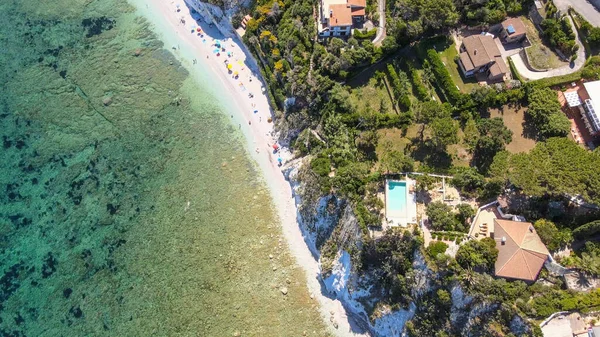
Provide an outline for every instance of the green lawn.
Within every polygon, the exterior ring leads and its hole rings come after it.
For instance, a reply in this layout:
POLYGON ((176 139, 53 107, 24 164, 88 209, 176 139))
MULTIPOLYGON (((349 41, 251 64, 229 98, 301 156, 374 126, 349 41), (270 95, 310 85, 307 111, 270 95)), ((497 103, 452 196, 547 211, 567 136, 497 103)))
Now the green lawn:
POLYGON ((463 77, 460 71, 458 63, 454 60, 458 57, 458 52, 455 44, 452 38, 445 36, 438 36, 433 38, 427 39, 422 41, 416 45, 416 52, 422 60, 426 57, 426 51, 432 48, 436 50, 449 71, 452 78, 456 86, 458 86, 459 90, 464 93, 469 93, 479 86, 474 77, 468 79, 463 77))
POLYGON ((384 105, 384 109, 386 113, 395 113, 392 102, 383 82, 377 83, 377 79, 371 78, 367 85, 352 89, 352 94, 350 98, 353 104, 361 114, 362 113, 381 112, 382 104, 384 105))
POLYGON ((459 88, 461 92, 465 93, 469 93, 473 90, 479 86, 474 77, 472 77, 467 79, 462 76, 458 63, 454 60, 458 57, 458 53, 454 43, 453 43, 444 50, 440 52, 441 58, 447 67, 454 82, 459 88))

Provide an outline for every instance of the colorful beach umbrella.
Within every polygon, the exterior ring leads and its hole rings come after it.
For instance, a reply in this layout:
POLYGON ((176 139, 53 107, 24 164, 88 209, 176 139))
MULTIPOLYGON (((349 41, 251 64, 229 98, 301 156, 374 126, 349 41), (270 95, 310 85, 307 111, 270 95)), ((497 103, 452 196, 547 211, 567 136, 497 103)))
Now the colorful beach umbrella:
POLYGON ((221 51, 218 49, 213 50, 214 53, 218 53, 221 51))
POLYGON ((227 67, 227 69, 231 70, 232 69, 232 65, 230 64, 228 64, 227 67))

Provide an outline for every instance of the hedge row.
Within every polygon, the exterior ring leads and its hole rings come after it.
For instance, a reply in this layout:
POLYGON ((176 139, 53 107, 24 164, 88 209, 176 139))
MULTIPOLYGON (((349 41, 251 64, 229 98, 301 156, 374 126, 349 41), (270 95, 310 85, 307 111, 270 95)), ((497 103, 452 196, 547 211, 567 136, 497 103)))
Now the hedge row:
POLYGON ((461 95, 460 91, 458 89, 453 81, 451 76, 449 72, 438 54, 434 49, 429 49, 427 52, 427 57, 432 67, 432 70, 437 80, 438 85, 450 103, 454 103, 458 101, 461 95))
POLYGON ((458 244, 459 243, 464 239, 465 239, 466 234, 458 232, 443 232, 433 231, 432 233, 431 231, 432 238, 435 240, 454 241, 458 244))
POLYGON ((551 87, 567 83, 575 82, 582 78, 582 71, 580 70, 573 73, 561 76, 546 78, 530 82, 532 86, 542 88, 547 87, 551 87))
POLYGON ((408 91, 400 79, 392 64, 387 64, 387 68, 392 84, 394 95, 397 100, 399 105, 405 110, 409 110, 411 106, 411 103, 408 91))
POLYGON ((583 225, 577 228, 573 231, 573 236, 577 239, 584 239, 595 235, 600 233, 600 220, 597 220, 583 225))
POLYGON ((353 37, 354 37, 357 39, 374 39, 377 33, 377 29, 375 28, 372 29, 366 32, 363 32, 357 29, 354 29, 353 33, 353 37))
POLYGON ((409 65, 409 70, 411 82, 413 87, 415 96, 422 101, 427 101, 432 100, 430 96, 429 91, 426 86, 425 86, 421 77, 417 70, 413 67, 409 65))
POLYGON ((512 73, 513 78, 520 81, 522 83, 524 83, 524 81, 522 77, 516 68, 516 67, 513 62, 511 57, 508 57, 508 61, 510 69, 512 73))

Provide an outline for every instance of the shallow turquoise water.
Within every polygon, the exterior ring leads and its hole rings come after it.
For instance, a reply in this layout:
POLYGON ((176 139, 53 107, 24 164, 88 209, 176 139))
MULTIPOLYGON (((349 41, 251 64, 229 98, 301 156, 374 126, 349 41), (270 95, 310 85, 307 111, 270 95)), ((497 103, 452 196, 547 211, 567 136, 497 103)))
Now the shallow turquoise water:
POLYGON ((388 183, 388 199, 389 203, 388 208, 390 210, 401 212, 401 214, 406 214, 406 204, 407 206, 406 197, 406 182, 390 181, 388 183))
POLYGON ((237 128, 231 126, 216 99, 188 80, 188 74, 127 4, 116 0, 63 0, 50 2, 4 0, 0 4, 0 116, 0 127, 3 146, 0 153, 0 214, 0 336, 230 336, 239 331, 244 336, 293 336, 308 330, 311 335, 326 335, 314 301, 310 300, 301 274, 281 243, 269 195, 253 164, 248 161, 237 128), (288 296, 281 296, 280 286, 289 287, 288 296))

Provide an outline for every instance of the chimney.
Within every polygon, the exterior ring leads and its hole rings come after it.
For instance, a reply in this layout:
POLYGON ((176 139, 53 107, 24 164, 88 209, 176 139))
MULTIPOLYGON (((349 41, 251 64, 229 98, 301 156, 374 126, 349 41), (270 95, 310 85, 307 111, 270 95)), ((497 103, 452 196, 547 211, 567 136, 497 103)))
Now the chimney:
POLYGON ((533 233, 534 231, 534 227, 530 225, 529 227, 529 231, 533 233))
POLYGON ((331 10, 329 11, 330 19, 333 15, 333 10, 331 10))
POLYGON ((504 235, 501 239, 501 244, 504 245, 505 245, 506 241, 506 237, 504 235))
POLYGON ((477 55, 477 49, 474 50, 474 55, 477 55))

